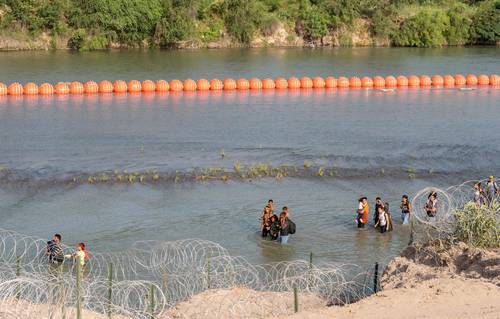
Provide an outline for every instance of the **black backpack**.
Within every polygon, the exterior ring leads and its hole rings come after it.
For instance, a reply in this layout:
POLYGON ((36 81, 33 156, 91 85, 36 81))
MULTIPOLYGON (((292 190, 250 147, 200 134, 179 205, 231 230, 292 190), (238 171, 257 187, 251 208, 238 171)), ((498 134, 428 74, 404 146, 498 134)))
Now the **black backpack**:
POLYGON ((295 234, 296 230, 296 225, 293 221, 289 220, 288 219, 289 225, 289 233, 291 234, 295 234))

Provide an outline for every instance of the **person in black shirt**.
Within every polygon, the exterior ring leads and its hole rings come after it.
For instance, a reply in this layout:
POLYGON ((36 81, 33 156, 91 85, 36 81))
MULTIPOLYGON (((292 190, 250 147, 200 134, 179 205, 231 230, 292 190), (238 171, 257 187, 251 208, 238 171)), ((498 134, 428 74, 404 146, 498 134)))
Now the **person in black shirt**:
POLYGON ((64 259, 63 251, 61 245, 61 235, 59 234, 55 234, 51 240, 47 242, 46 254, 48 257, 49 263, 55 265, 59 265, 63 263, 64 259))

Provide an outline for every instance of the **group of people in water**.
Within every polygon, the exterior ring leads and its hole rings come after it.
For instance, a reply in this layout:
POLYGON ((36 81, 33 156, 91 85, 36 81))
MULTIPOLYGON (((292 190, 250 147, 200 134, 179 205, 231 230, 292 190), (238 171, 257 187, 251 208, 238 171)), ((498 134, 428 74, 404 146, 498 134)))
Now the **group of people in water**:
MULTIPOLYGON (((378 228, 381 233, 393 230, 393 223, 392 216, 389 209, 389 202, 383 202, 380 197, 376 197, 375 202, 375 207, 373 215, 373 224, 375 228, 378 228)), ((358 228, 364 228, 368 224, 369 206, 367 197, 361 197, 358 201, 357 217, 355 218, 358 228)), ((408 195, 403 195, 400 204, 402 225, 406 225, 409 224, 412 208, 408 195)))
POLYGON ((288 207, 284 206, 279 216, 274 213, 274 203, 272 199, 269 199, 267 205, 265 206, 261 216, 261 234, 263 238, 269 238, 274 241, 278 241, 282 244, 286 245, 288 242, 289 235, 294 234, 296 230, 296 226, 294 222, 289 218, 289 212, 288 207))
POLYGON ((491 206, 493 204, 495 197, 500 195, 500 190, 493 176, 489 176, 488 181, 487 180, 484 190, 481 182, 474 183, 474 203, 479 207, 485 205, 491 206))

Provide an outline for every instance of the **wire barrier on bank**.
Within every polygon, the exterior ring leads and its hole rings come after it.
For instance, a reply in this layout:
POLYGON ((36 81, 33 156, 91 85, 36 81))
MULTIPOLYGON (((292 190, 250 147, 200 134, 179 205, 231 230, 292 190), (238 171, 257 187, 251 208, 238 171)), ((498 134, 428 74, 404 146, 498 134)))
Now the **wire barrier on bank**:
POLYGON ((343 89, 384 89, 430 87, 459 88, 465 89, 478 86, 489 87, 500 87, 500 76, 495 74, 489 75, 482 74, 478 75, 470 74, 466 76, 458 74, 456 75, 435 75, 431 76, 423 75, 400 76, 350 77, 303 77, 299 78, 293 77, 287 79, 283 77, 262 79, 256 78, 247 79, 241 78, 236 80, 229 78, 223 80, 215 79, 208 80, 204 79, 195 80, 191 79, 181 80, 146 80, 142 81, 134 80, 127 81, 117 80, 113 82, 105 80, 99 82, 89 81, 84 83, 80 82, 59 82, 55 85, 48 83, 37 84, 32 82, 23 84, 17 82, 7 85, 0 82, 0 96, 7 95, 17 96, 22 95, 52 95, 112 93, 120 94, 127 93, 140 93, 194 91, 267 90, 323 89, 330 89, 334 88, 343 89))
MULTIPOLYGON (((0 230, 0 318, 11 318, 170 318, 167 311, 181 302, 207 290, 240 287, 244 287, 263 292, 292 292, 295 302, 283 302, 281 306, 273 309, 277 315, 299 309, 299 298, 305 294, 317 296, 326 304, 340 305, 354 302, 377 291, 379 278, 378 271, 382 272, 388 260, 382 260, 373 267, 365 268, 352 264, 317 262, 312 252, 308 261, 301 260, 254 266, 243 257, 231 256, 225 248, 213 242, 197 239, 191 239, 168 242, 150 241, 138 242, 128 250, 115 253, 91 253, 91 257, 83 268, 69 258, 60 266, 51 266, 47 263, 46 248, 48 242, 8 230, 0 230)), ((453 211, 471 201, 473 193, 471 181, 442 190, 436 188, 420 190, 413 199, 415 225, 412 230, 414 240, 427 240, 453 231, 453 211), (437 206, 439 217, 430 219, 426 213, 423 204, 430 192, 436 192, 439 200, 437 206)), ((244 308, 238 312, 238 317, 244 318, 246 313, 244 308)), ((65 253, 71 252, 70 247, 62 246, 65 253)))

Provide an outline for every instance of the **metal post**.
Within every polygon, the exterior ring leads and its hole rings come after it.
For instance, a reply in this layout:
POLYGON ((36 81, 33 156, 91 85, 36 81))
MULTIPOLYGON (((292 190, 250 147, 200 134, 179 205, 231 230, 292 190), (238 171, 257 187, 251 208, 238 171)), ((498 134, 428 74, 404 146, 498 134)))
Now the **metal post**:
POLYGON ((113 275, 113 264, 110 262, 108 265, 108 281, 107 308, 107 317, 111 319, 112 309, 112 295, 113 275))
POLYGON ((299 306, 298 293, 298 288, 296 287, 293 288, 294 296, 294 311, 296 314, 299 310, 299 306))
POLYGON ((154 319, 155 302, 154 293, 154 286, 155 285, 151 284, 150 289, 150 318, 153 319, 154 319))
POLYGON ((78 255, 76 258, 76 318, 78 319, 82 319, 82 315, 81 310, 82 312, 81 305, 81 273, 82 269, 80 261, 81 259, 78 255))
POLYGON ((378 276, 379 266, 378 262, 375 263, 374 278, 374 293, 377 293, 378 291, 378 276))
POLYGON ((208 289, 211 289, 211 260, 210 256, 207 260, 207 285, 208 289))
MULTIPOLYGON (((21 275, 21 257, 18 256, 16 259, 16 278, 19 279, 21 275)), ((21 297, 21 289, 19 281, 17 284, 16 291, 16 298, 18 301, 21 297)))
POLYGON ((312 270, 313 266, 313 252, 310 252, 309 261, 309 269, 312 270))

